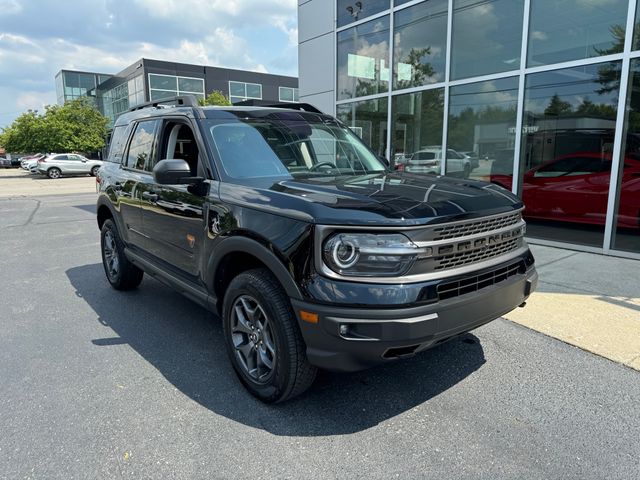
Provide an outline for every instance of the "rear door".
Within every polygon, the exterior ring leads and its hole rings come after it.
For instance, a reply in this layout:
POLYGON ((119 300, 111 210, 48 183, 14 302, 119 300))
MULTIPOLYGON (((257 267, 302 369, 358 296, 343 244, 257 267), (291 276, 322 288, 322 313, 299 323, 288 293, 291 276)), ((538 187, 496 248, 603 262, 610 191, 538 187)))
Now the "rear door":
POLYGON ((84 164, 81 156, 74 154, 67 154, 67 169, 68 173, 78 174, 87 172, 85 162, 84 164))
POLYGON ((129 243, 146 250, 148 247, 142 226, 142 220, 141 203, 142 195, 152 183, 151 171, 149 165, 155 160, 156 150, 156 133, 160 120, 153 119, 140 121, 135 125, 134 130, 122 161, 121 170, 118 181, 114 186, 118 196, 118 203, 129 243))

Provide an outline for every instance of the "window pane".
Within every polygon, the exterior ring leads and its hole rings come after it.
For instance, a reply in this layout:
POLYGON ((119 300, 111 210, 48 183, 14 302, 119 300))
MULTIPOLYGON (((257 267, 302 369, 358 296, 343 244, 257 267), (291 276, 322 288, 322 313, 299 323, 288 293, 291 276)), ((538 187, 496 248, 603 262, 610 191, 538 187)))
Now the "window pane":
POLYGON ((298 88, 294 88, 294 101, 297 102, 299 101, 299 90, 298 88))
POLYGON ((126 126, 116 126, 113 130, 110 140, 109 145, 109 152, 107 157, 107 161, 116 163, 120 163, 123 157, 123 152, 127 138, 126 137, 126 126))
POLYGON ((150 90, 150 93, 151 101, 155 101, 169 98, 177 96, 177 91, 150 90))
POLYGON ((144 83, 143 76, 141 75, 137 75, 139 76, 135 77, 135 90, 136 92, 140 92, 144 90, 144 83))
POLYGON ((454 0, 451 70, 451 79, 458 79, 519 69, 522 38, 523 18, 523 0, 496 0, 488 3, 475 0, 454 0))
POLYGON ((204 93, 204 80, 200 79, 193 79, 181 77, 178 77, 178 89, 182 92, 204 93))
POLYGON ((130 168, 134 168, 140 170, 144 170, 153 153, 152 151, 154 143, 155 133, 156 126, 158 122, 156 119, 151 121, 140 122, 137 126, 129 148, 127 166, 130 168))
POLYGON ((383 156, 386 154, 387 120, 388 102, 386 98, 380 99, 358 102, 337 106, 337 117, 348 126, 376 153, 383 156))
POLYGON ((338 100, 346 99, 379 93, 388 91, 389 73, 389 17, 387 16, 338 33, 338 83, 338 100))
POLYGON ((279 100, 282 101, 286 102, 290 102, 294 101, 293 89, 288 87, 279 87, 279 100))
POLYGON ((241 82, 235 82, 231 81, 230 83, 229 81, 229 87, 230 95, 233 96, 243 97, 246 96, 245 83, 241 82))
POLYGON ((262 86, 259 84, 246 83, 246 95, 248 98, 261 99, 262 99, 262 86))
POLYGON ((392 157, 396 169, 409 171, 415 173, 440 174, 440 165, 443 126, 444 104, 444 89, 434 89, 416 93, 394 96, 392 102, 392 130, 393 134, 392 157))
POLYGON ((446 171, 448 175, 468 177, 481 180, 490 181, 490 175, 513 175, 514 151, 517 113, 518 77, 509 78, 451 87, 450 96, 448 131, 448 149, 446 171))
POLYGON ((440 82, 445 80, 445 68, 448 0, 431 0, 399 11, 395 14, 394 51, 394 88, 400 89, 440 82))
POLYGON ((531 2, 528 54, 528 66, 549 64, 622 52, 623 48, 628 4, 628 0, 587 1, 583 0, 536 0, 531 2))
POLYGON ((149 75, 150 83, 150 88, 154 89, 177 90, 177 78, 173 76, 164 76, 151 74, 149 75))
MULTIPOLYGON (((530 236, 602 247, 610 176, 611 160, 616 124, 617 103, 621 66, 620 62, 605 63, 528 75, 526 82, 521 160, 522 197, 526 206, 525 215, 529 221, 527 231, 530 236), (601 166, 594 170, 594 161, 601 166)), ((511 187, 508 175, 492 175, 492 181, 511 187)))
POLYGON ((640 253, 640 103, 640 60, 635 59, 631 61, 629 80, 629 90, 626 103, 626 108, 624 156, 617 183, 617 208, 613 241, 613 249, 629 251, 640 253))
POLYGON ((340 27, 375 14, 390 8, 390 0, 366 0, 361 2, 357 2, 354 0, 338 0, 337 5, 338 10, 337 15, 337 25, 340 27), (360 3, 363 7, 358 7, 355 3, 360 3))

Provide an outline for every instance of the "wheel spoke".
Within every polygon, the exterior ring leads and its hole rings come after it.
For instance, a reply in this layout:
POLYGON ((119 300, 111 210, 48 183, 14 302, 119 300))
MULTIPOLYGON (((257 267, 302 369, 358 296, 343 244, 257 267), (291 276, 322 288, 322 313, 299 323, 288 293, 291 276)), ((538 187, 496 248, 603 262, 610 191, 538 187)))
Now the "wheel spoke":
POLYGON ((267 368, 269 372, 273 369, 273 363, 272 359, 268 356, 266 351, 261 348, 258 351, 258 358, 260 358, 261 363, 267 368))
POLYGON ((249 322, 246 320, 244 309, 240 305, 236 305, 235 308, 236 317, 237 321, 233 327, 232 331, 235 332, 245 333, 248 335, 252 333, 249 322))
POLYGON ((262 336, 263 344, 267 350, 271 353, 272 356, 275 356, 275 347, 271 333, 271 329, 264 329, 263 332, 262 336))

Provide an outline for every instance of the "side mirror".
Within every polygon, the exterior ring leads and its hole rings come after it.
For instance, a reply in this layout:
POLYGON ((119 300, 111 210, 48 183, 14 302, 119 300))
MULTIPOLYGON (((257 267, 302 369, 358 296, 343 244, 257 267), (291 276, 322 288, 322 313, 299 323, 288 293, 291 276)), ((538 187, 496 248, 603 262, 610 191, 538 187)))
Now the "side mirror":
POLYGON ((205 178, 199 177, 192 177, 190 166, 185 160, 179 159, 165 159, 158 162, 153 169, 153 173, 154 181, 159 184, 163 185, 194 184, 203 182, 205 178))

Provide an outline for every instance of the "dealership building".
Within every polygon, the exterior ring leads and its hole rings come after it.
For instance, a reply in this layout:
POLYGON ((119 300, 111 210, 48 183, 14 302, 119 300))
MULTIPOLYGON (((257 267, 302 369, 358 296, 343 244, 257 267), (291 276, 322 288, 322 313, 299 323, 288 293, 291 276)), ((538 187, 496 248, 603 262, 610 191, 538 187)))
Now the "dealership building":
POLYGON ((202 98, 214 91, 221 91, 234 103, 250 99, 254 99, 278 102, 293 102, 298 100, 298 79, 294 77, 208 66, 162 61, 143 58, 117 73, 111 74, 66 70, 61 70, 55 77, 57 100, 59 104, 81 96, 87 96, 94 99, 98 109, 112 121, 121 113, 142 103, 180 95, 189 94, 202 98))
POLYGON ((635 23, 640 0, 298 0, 300 99, 336 116, 353 128, 374 151, 391 159, 397 169, 418 174, 425 162, 433 161, 442 174, 495 182, 521 196, 526 203, 527 233, 532 242, 640 259, 640 27, 635 23))

